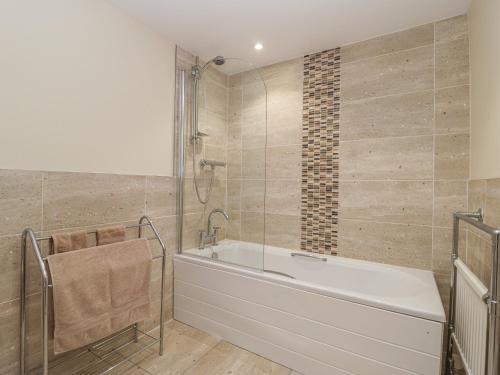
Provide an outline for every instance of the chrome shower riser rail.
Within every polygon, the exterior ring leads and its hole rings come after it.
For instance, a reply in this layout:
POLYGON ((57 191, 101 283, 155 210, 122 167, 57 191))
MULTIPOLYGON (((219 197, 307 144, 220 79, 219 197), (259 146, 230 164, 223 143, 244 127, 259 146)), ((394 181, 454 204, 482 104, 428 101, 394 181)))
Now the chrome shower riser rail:
MULTIPOLYGON (((21 239, 20 300, 20 359, 19 363, 20 375, 25 375, 29 372, 26 366, 26 339, 27 293, 27 265, 26 256, 28 241, 30 242, 34 253, 41 276, 41 350, 42 356, 41 375, 49 375, 48 328, 48 291, 52 286, 49 281, 49 275, 46 263, 40 247, 40 242, 51 240, 49 236, 41 237, 37 237, 32 229, 28 228, 23 231, 21 239)), ((162 259, 162 264, 160 296, 159 338, 154 340, 159 343, 159 355, 163 355, 164 347, 163 339, 164 337, 164 299, 165 283, 166 263, 167 253, 165 245, 152 221, 146 216, 142 216, 137 225, 127 226, 128 229, 134 228, 138 228, 138 238, 142 238, 143 230, 144 227, 149 227, 155 236, 148 237, 147 240, 158 240, 162 251, 161 255, 153 257, 153 259, 162 259)), ((134 329, 134 342, 138 340, 138 328, 136 323, 128 329, 134 329)), ((101 342, 106 342, 122 334, 123 330, 108 338, 103 340, 101 342)), ((89 231, 86 235, 95 235, 97 231, 89 231)), ((99 374, 105 374, 111 369, 109 368, 99 374)))
POLYGON ((477 212, 467 213, 458 212, 453 214, 453 244, 451 260, 452 266, 450 298, 448 328, 446 370, 447 375, 454 375, 453 353, 454 347, 454 334, 456 303, 456 291, 457 269, 454 261, 459 257, 459 238, 460 220, 488 234, 491 238, 492 243, 491 252, 492 265, 488 295, 483 301, 488 305, 487 346, 485 375, 500 375, 500 325, 498 311, 498 302, 500 287, 499 269, 500 251, 500 228, 495 228, 483 223, 483 218, 482 211, 480 208, 477 212))

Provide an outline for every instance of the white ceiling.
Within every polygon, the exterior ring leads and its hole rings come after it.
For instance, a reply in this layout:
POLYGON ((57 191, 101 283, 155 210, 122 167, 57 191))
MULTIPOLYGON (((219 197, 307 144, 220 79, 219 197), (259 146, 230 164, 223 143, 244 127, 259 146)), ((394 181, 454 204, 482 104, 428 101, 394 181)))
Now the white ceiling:
POLYGON ((242 58, 257 66, 263 66, 301 56, 305 54, 341 46, 465 13, 469 7, 471 0, 210 0, 110 0, 111 2, 136 16, 182 47, 206 60, 217 55, 242 58), (261 42, 265 47, 260 51, 256 51, 253 47, 256 42, 261 42))

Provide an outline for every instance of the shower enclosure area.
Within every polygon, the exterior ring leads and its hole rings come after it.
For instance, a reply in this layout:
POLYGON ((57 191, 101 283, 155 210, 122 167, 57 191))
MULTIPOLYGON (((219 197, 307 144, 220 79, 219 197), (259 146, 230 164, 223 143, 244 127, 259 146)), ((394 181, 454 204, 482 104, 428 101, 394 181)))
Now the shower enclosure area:
POLYGON ((178 48, 177 61, 177 131, 179 188, 180 192, 179 206, 181 230, 179 249, 184 253, 253 268, 263 269, 265 229, 266 148, 267 122, 267 92, 265 82, 257 70, 243 60, 218 56, 208 61, 203 61, 178 48), (232 241, 242 241, 251 243, 251 257, 243 251, 234 251, 236 243, 232 241))

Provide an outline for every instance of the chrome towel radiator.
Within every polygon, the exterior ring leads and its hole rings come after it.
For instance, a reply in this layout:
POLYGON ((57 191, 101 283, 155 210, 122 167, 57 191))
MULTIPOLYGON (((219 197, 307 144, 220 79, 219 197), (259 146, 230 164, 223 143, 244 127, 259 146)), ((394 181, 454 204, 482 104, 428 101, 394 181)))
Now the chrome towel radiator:
MULTIPOLYGON (((160 298, 159 337, 155 337, 148 333, 140 331, 137 324, 120 331, 109 337, 99 341, 78 351, 70 352, 68 361, 65 361, 66 354, 49 364, 49 343, 48 320, 49 303, 48 296, 51 287, 46 259, 40 248, 41 242, 50 240, 52 236, 37 237, 32 229, 26 228, 22 234, 21 253, 20 292, 21 298, 20 309, 21 313, 20 320, 20 375, 25 375, 32 372, 26 367, 27 315, 27 259, 26 255, 28 242, 31 244, 41 276, 41 352, 42 358, 41 375, 48 375, 51 369, 67 375, 74 373, 83 374, 104 374, 127 362, 132 357, 159 343, 159 355, 163 355, 164 345, 163 341, 164 333, 164 291, 167 253, 165 245, 152 221, 146 216, 142 216, 137 225, 126 226, 127 229, 137 228, 139 239, 143 234, 143 229, 148 226, 154 235, 147 240, 157 240, 161 248, 161 255, 153 256, 153 260, 162 259, 160 298), (69 362, 73 362, 77 359, 84 364, 75 370, 64 366, 69 362), (126 355, 118 351, 135 342, 134 350, 126 355), (132 335, 131 340, 127 340, 128 333, 132 335)), ((95 235, 97 231, 89 231, 87 235, 95 235)))
POLYGON ((469 375, 500 375, 500 325, 498 311, 498 296, 500 285, 500 280, 498 276, 500 243, 500 230, 483 223, 482 209, 472 213, 454 213, 453 220, 452 272, 450 296, 446 369, 446 375, 454 375, 453 351, 455 344, 464 362, 466 370, 469 375), (491 236, 492 244, 492 264, 490 283, 488 289, 480 282, 460 259, 458 250, 460 221, 469 224, 491 236))

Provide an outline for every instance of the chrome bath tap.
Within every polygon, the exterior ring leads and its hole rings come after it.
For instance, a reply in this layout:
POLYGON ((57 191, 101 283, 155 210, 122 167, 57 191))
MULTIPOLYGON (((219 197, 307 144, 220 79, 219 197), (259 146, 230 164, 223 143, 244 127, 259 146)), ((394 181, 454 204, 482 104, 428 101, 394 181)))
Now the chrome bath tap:
POLYGON ((199 249, 204 249, 206 245, 216 246, 218 241, 217 240, 218 231, 220 230, 220 227, 212 227, 212 216, 217 213, 221 214, 225 219, 227 221, 229 221, 229 217, 227 213, 221 209, 217 208, 212 210, 208 216, 207 231, 200 231, 200 236, 199 249))

